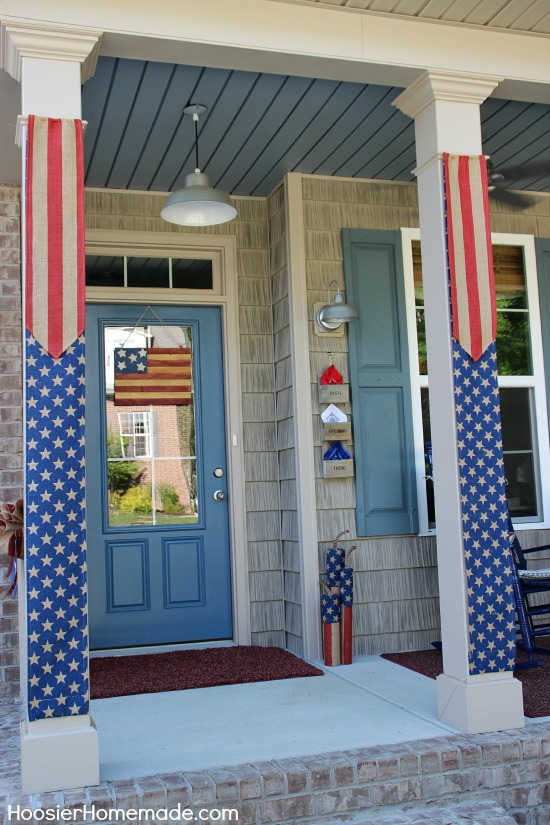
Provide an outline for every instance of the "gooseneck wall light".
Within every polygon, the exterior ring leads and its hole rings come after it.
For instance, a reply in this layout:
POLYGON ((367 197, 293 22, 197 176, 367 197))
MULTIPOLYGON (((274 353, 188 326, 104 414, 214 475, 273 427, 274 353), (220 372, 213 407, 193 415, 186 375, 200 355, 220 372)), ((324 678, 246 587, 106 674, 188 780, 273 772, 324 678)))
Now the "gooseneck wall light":
POLYGON ((322 333, 333 333, 339 330, 344 323, 348 323, 358 319, 358 314, 354 307, 346 303, 340 291, 337 280, 332 280, 328 288, 328 304, 317 307, 315 316, 316 324, 322 333), (331 289, 335 284, 336 292, 333 302, 331 300, 331 289))
POLYGON ((198 135, 198 127, 199 115, 206 113, 207 107, 201 104, 190 104, 184 108, 184 114, 192 116, 195 127, 195 171, 186 176, 184 188, 176 191, 169 195, 160 213, 162 218, 168 222, 186 226, 207 226, 221 224, 236 218, 237 211, 227 193, 212 187, 209 177, 201 171, 199 166, 198 135))

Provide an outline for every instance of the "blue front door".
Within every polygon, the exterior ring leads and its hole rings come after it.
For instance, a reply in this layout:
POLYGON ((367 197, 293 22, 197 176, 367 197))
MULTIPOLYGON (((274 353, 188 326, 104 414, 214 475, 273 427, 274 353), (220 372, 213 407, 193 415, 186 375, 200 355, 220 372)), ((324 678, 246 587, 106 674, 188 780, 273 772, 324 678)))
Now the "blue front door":
POLYGON ((90 305, 87 310, 86 361, 86 469, 87 485, 90 648, 95 649, 232 639, 232 621, 226 465, 226 446, 220 309, 202 307, 90 305))

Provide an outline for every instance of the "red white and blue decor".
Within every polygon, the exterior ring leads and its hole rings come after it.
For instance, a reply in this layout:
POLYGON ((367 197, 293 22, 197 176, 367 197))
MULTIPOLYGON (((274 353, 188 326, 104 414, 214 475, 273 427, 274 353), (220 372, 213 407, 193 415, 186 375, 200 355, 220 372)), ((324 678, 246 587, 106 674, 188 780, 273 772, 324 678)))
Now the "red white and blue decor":
MULTIPOLYGON (((496 310, 486 178, 486 161, 483 156, 467 157, 444 155, 444 174, 447 215, 449 273, 453 340, 454 388, 464 553, 467 582, 469 629, 469 671, 471 675, 513 670, 516 635, 512 586, 512 566, 509 543, 495 338, 496 332, 496 310)), ((445 471, 438 468, 435 455, 435 473, 445 471)))
POLYGON ((25 311, 25 456, 26 478, 25 501, 25 535, 28 643, 27 679, 29 720, 89 713, 88 666, 84 414, 84 237, 82 121, 51 119, 28 116, 26 228, 25 311))

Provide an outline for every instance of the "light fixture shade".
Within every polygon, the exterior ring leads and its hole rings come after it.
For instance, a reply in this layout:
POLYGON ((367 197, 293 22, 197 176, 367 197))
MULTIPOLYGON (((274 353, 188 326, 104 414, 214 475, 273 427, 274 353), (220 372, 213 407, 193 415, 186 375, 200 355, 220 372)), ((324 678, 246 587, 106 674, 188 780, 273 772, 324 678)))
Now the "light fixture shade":
POLYGON ((163 219, 174 224, 189 226, 205 226, 221 224, 236 218, 237 212, 228 194, 212 187, 208 175, 197 170, 186 176, 184 188, 169 195, 160 213, 163 219))
POLYGON ((334 322, 345 323, 358 319, 358 314, 353 306, 345 303, 343 297, 339 291, 334 298, 334 303, 321 308, 320 313, 322 320, 326 321, 329 320, 334 322))

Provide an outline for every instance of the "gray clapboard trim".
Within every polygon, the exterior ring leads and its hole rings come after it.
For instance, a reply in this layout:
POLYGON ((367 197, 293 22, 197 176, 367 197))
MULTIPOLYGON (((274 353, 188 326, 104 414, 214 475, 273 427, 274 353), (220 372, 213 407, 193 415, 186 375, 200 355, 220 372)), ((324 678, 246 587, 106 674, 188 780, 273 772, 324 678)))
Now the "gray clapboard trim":
POLYGON ((357 636, 404 632, 413 632, 419 630, 434 630, 440 627, 439 598, 431 598, 402 600, 397 602, 375 602, 367 604, 355 604, 353 614, 354 632, 357 636))
POLYGON ((250 541, 273 540, 280 538, 280 519, 278 511, 271 511, 260 513, 247 513, 247 518, 248 536, 250 541))
POLYGON ((420 650, 430 649, 432 641, 440 640, 440 632, 434 628, 434 630, 402 631, 394 633, 379 634, 364 636, 354 636, 353 643, 353 652, 354 656, 420 650))
POLYGON ((417 209, 417 185, 409 183, 386 183, 382 182, 341 180, 335 177, 303 175, 303 190, 304 200, 322 201, 347 203, 360 205, 365 204, 402 206, 417 209))
POLYGON ((284 570, 284 597, 286 603, 290 602, 294 604, 301 604, 301 596, 300 573, 292 571, 284 570))
POLYGON ((245 472, 245 476, 248 481, 269 481, 278 479, 277 452, 270 452, 261 451, 259 452, 249 452, 244 454, 245 472))
POLYGON ((283 450, 294 447, 295 442, 295 421, 293 417, 290 417, 285 419, 279 420, 277 430, 277 442, 279 450, 283 450))
POLYGON ((251 632, 257 632, 283 630, 285 626, 284 604, 281 600, 265 602, 251 602, 251 632))
POLYGON ((276 449, 276 427, 275 422, 261 423, 249 423, 243 426, 243 447, 246 452, 251 452, 264 450, 271 451, 276 449))
POLYGON ((275 399, 272 393, 242 393, 243 417, 243 422, 248 423, 272 422, 275 421, 275 399))
POLYGON ((293 396, 293 388, 290 387, 282 389, 277 392, 276 399, 276 412, 277 420, 291 417, 293 410, 293 405, 294 401, 293 396))
POLYGON ((253 632, 251 635, 251 640, 252 644, 264 647, 279 647, 284 649, 286 646, 285 630, 279 631, 271 631, 260 633, 253 632))
POLYGON ((241 334, 247 334, 252 335, 259 334, 263 334, 267 335, 272 334, 272 312, 271 307, 239 307, 239 324, 241 334))
POLYGON ((256 602, 267 602, 283 598, 283 577, 281 571, 264 571, 262 572, 253 572, 249 573, 251 601, 256 602))
POLYGON ((296 636, 289 632, 287 632, 285 636, 286 642, 286 649, 291 653, 297 656, 302 657, 304 656, 304 652, 303 635, 296 636))
POLYGON ((286 294, 281 300, 274 302, 273 311, 273 328, 275 333, 289 327, 289 306, 288 297, 286 294))
POLYGON ((282 549, 280 541, 276 540, 274 541, 248 542, 248 563, 250 572, 274 571, 278 571, 282 569, 282 549))
POLYGON ((281 536, 283 540, 289 540, 297 542, 299 541, 299 531, 297 513, 295 510, 284 510, 281 514, 281 536))
POLYGON ((245 499, 247 512, 260 512, 274 510, 279 510, 279 487, 277 482, 246 482, 245 487, 245 499))
POLYGON ((269 364, 252 365, 244 364, 241 367, 242 392, 257 393, 274 392, 274 383, 273 366, 269 364))
POLYGON ((301 568, 300 550, 300 546, 298 542, 290 540, 283 540, 283 566, 285 570, 292 571, 299 573, 301 568))
POLYGON ((291 378, 292 374, 292 367, 290 358, 287 357, 275 364, 275 387, 277 391, 288 388, 292 386, 292 382, 291 378))
POLYGON ((279 475, 280 479, 295 479, 295 449, 293 448, 287 450, 279 451, 279 475))
POLYGON ((274 273, 272 279, 272 294, 274 305, 284 298, 288 296, 288 270, 286 266, 280 269, 281 270, 274 273))
POLYGON ((253 278, 239 279, 238 285, 239 301, 239 306, 267 306, 271 305, 271 283, 269 277, 263 278, 253 278))
POLYGON ((256 364, 262 363, 271 365, 273 362, 273 340, 271 334, 257 335, 248 335, 242 334, 240 337, 240 342, 241 364, 249 363, 256 364))
POLYGON ((383 571, 356 572, 354 576, 354 595, 359 603, 381 602, 386 601, 390 602, 402 600, 438 596, 437 568, 418 568, 416 569, 394 570, 390 573, 383 571))
POLYGON ((302 611, 300 605, 296 603, 288 602, 285 605, 285 624, 287 631, 297 637, 301 637, 303 632, 302 611))
POLYGON ((297 500, 296 479, 292 478, 293 479, 284 479, 280 481, 280 494, 281 510, 295 510, 297 507, 297 500))
POLYGON ((292 356, 291 338, 289 326, 288 325, 275 333, 274 338, 275 361, 278 362, 285 358, 292 356))
POLYGON ((269 261, 265 250, 238 249, 237 254, 237 262, 239 278, 248 278, 269 277, 269 261))

